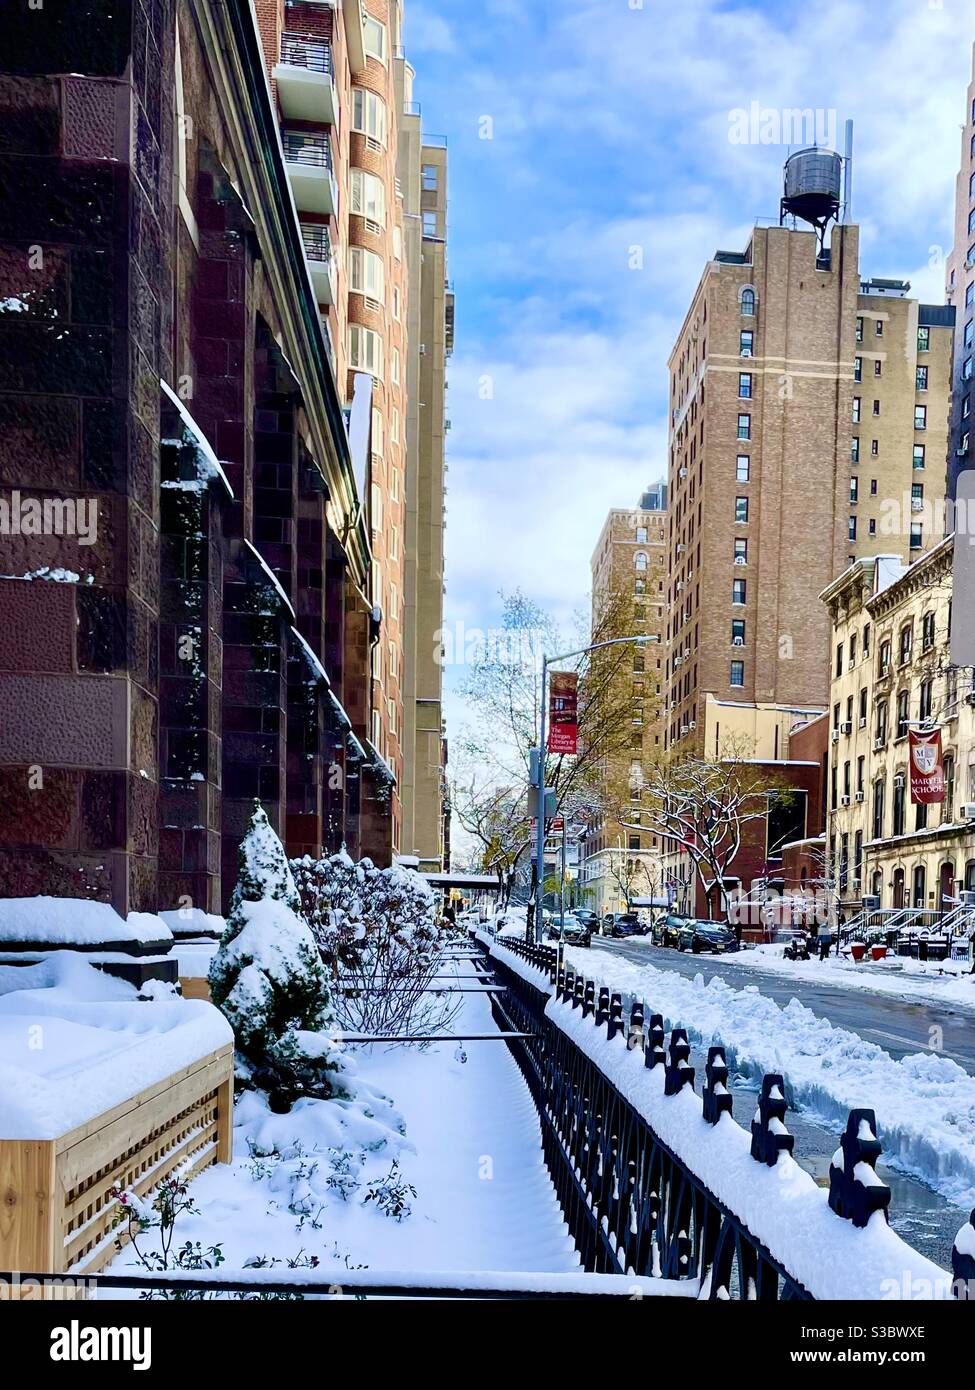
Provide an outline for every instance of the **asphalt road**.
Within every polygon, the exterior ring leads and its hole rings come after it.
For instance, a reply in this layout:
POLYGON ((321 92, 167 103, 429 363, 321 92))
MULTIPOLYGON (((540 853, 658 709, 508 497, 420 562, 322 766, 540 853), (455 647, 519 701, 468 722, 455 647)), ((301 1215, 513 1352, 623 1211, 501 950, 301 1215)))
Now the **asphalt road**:
POLYGON ((887 995, 881 997, 801 979, 801 963, 796 963, 797 981, 735 964, 734 956, 722 957, 681 953, 674 949, 596 937, 592 948, 618 954, 633 962, 676 971, 686 976, 719 974, 731 987, 755 986, 765 996, 784 1006, 794 997, 832 1025, 847 1028, 879 1046, 895 1058, 931 1048, 931 1029, 941 1028, 943 1041, 941 1051, 975 1076, 975 1020, 969 1012, 935 1004, 902 1002, 887 995))

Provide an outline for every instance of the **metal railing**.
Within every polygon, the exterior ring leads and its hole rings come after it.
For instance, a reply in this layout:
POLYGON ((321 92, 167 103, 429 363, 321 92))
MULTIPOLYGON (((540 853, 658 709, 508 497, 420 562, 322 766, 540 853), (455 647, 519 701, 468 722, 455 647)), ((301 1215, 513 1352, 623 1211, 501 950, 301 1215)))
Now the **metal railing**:
MULTIPOLYGON (((546 1009, 553 996, 628 1050, 640 1049, 646 1069, 663 1068, 663 1097, 695 1089, 686 1030, 674 1028, 667 1044, 662 1014, 645 1015, 644 1002, 612 992, 565 967, 557 949, 507 937, 499 944, 548 978, 533 981, 492 952, 491 961, 508 990, 490 1000, 497 1021, 508 1031, 535 1034, 511 1045, 542 1120, 543 1151, 566 1221, 587 1269, 699 1280, 702 1298, 774 1301, 814 1296, 695 1173, 693 1156, 675 1153, 576 1040, 560 1027, 546 1009)), ((881 1149, 873 1110, 852 1110, 829 1171, 828 1206, 837 1218, 865 1228, 877 1212, 885 1218, 892 1191, 874 1172, 881 1149)), ((765 1075, 751 1131, 751 1158, 772 1167, 795 1144, 784 1123, 788 1107, 783 1076, 765 1075)), ((705 1123, 715 1126, 732 1107, 724 1045, 709 1047, 701 1113, 705 1123)), ((975 1259, 968 1252, 967 1228, 961 1228, 952 1251, 953 1279, 944 1271, 945 1292, 965 1301, 975 1295, 975 1259)), ((902 1259, 936 1269, 902 1241, 902 1259)))
POLYGON ((327 169, 331 172, 333 168, 330 139, 326 133, 313 133, 285 130, 282 134, 282 142, 285 158, 287 162, 307 165, 327 169))
POLYGON ((302 240, 307 258, 312 261, 330 263, 332 255, 330 239, 328 229, 323 225, 318 224, 300 223, 302 240))
POLYGON ((284 32, 281 37, 280 62, 285 65, 305 68, 311 71, 329 76, 333 76, 333 62, 331 45, 325 41, 284 32))

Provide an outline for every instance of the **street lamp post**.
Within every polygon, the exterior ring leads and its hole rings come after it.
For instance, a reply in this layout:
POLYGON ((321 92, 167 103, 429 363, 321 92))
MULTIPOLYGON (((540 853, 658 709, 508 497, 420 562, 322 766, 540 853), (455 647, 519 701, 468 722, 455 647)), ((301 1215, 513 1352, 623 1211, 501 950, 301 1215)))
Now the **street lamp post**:
POLYGON ((547 723, 547 682, 549 665, 584 655, 609 646, 625 644, 642 645, 659 642, 659 637, 654 634, 630 636, 604 640, 580 649, 549 657, 543 656, 541 690, 540 729, 536 775, 537 804, 536 808, 535 883, 535 909, 534 934, 536 943, 542 941, 542 913, 545 824, 545 774, 547 723))

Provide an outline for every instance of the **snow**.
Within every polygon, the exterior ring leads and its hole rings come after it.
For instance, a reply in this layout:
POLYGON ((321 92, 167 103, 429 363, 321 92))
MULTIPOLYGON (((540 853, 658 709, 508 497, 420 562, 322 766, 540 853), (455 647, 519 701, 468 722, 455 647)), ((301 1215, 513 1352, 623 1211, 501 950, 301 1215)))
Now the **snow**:
MULTIPOLYGON (((742 950, 733 956, 734 965, 753 970, 790 977, 800 988, 803 980, 905 999, 947 1004, 975 1010, 975 980, 968 961, 921 962, 908 957, 892 956, 878 962, 865 960, 857 964, 848 956, 831 954, 825 962, 812 957, 809 961, 794 962, 784 959, 784 944, 770 944, 742 950)), ((649 938, 632 938, 637 942, 649 938)))
POLYGON ((140 1000, 136 988, 101 972, 71 951, 58 951, 37 965, 0 967, 0 1139, 50 1139, 67 1132, 232 1041, 231 1029, 219 1012, 205 1001, 182 1001, 167 991, 151 1001, 140 1000))
POLYGON ((179 978, 207 978, 211 962, 218 948, 218 942, 177 942, 172 954, 176 957, 179 978))
POLYGON ((82 946, 134 940, 140 943, 163 944, 172 941, 172 933, 161 917, 147 913, 131 913, 124 920, 110 904, 90 900, 43 896, 0 899, 0 942, 24 942, 82 946))
MULTIPOLYGON (((500 1282, 511 1270, 528 1279, 579 1272, 579 1259, 565 1226, 541 1154, 539 1120, 525 1082, 506 1046, 498 1040, 458 1044, 451 1040, 424 1048, 366 1046, 345 1048, 347 1099, 303 1099, 286 1115, 272 1115, 256 1092, 243 1095, 235 1110, 234 1163, 205 1170, 190 1186, 199 1214, 181 1217, 175 1238, 222 1244, 227 1270, 260 1256, 285 1260, 302 1251, 321 1260, 323 1271, 341 1277, 350 1269, 411 1271, 404 1277, 434 1280, 434 1272, 452 1271, 444 1277, 500 1282), (387 1178, 395 1161, 400 1181, 417 1190, 405 1198, 411 1210, 399 1222, 364 1197, 387 1178)), ((464 994, 458 1031, 496 1034, 486 997, 464 994)), ((112 1267, 112 1274, 135 1262, 133 1252, 124 1249, 112 1267)), ((455 966, 459 978, 472 979, 473 969, 466 961, 455 966)))
MULTIPOLYGON (((163 392, 178 411, 186 435, 196 448, 198 469, 201 482, 213 478, 220 480, 225 488, 230 498, 234 499, 234 492, 225 472, 205 435, 187 409, 184 403, 165 381, 161 380, 160 385, 163 392)), ((182 447, 185 440, 163 441, 182 447)))
MULTIPOLYGON (((79 573, 62 567, 43 566, 22 576, 12 575, 0 575, 1 579, 12 579, 28 581, 40 579, 64 583, 81 583, 81 577, 79 573)), ((88 576, 86 583, 93 583, 93 576, 88 576)))
POLYGON ((812 1111, 825 1122, 843 1127, 851 1108, 874 1108, 886 1164, 918 1177, 952 1201, 969 1207, 975 1199, 975 1087, 970 1076, 955 1062, 934 1052, 918 1053, 895 1060, 880 1047, 819 1017, 795 999, 783 1008, 751 986, 733 990, 719 976, 690 978, 648 965, 636 965, 605 953, 569 948, 565 956, 574 969, 615 990, 631 993, 647 1002, 649 1012, 663 1013, 667 1027, 684 1026, 690 1039, 703 1047, 718 1043, 726 1047, 728 1066, 756 1079, 768 1072, 783 1073, 790 1105, 812 1111))
POLYGON ((244 545, 251 553, 258 563, 267 580, 276 593, 281 602, 294 619, 296 615, 291 602, 277 577, 257 548, 252 542, 245 538, 244 545))
MULTIPOLYGON (((701 1098, 687 1086, 675 1096, 664 1097, 664 1067, 646 1069, 641 1049, 628 1050, 623 1033, 610 1041, 593 1020, 552 995, 545 1014, 584 1050, 618 1089, 647 1120, 661 1141, 683 1158, 710 1191, 726 1204, 797 1280, 818 1299, 872 1299, 898 1297, 906 1287, 917 1297, 949 1297, 950 1275, 906 1245, 877 1212, 863 1230, 836 1216, 828 1207, 827 1195, 788 1153, 781 1153, 773 1168, 750 1157, 750 1135, 726 1113, 714 1127, 703 1121, 701 1098)), ((538 974, 503 946, 494 945, 491 953, 527 979, 538 974)), ((659 992, 653 991, 655 1009, 662 1012, 659 992)))
POLYGON ((175 937, 202 936, 214 936, 219 939, 226 927, 225 919, 219 915, 206 912, 194 907, 162 910, 158 915, 170 929, 175 937))
POLYGON ((293 625, 290 630, 297 641, 308 664, 316 680, 324 684, 326 688, 330 687, 331 682, 324 667, 307 641, 293 625))

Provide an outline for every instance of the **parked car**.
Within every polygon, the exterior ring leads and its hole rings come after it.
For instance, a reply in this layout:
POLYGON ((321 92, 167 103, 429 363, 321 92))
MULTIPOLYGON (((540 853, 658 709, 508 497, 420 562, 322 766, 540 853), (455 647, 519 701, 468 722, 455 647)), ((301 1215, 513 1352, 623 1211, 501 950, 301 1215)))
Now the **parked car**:
POLYGON ((572 910, 572 915, 579 921, 589 927, 590 931, 597 931, 599 924, 599 920, 598 913, 593 909, 581 907, 577 907, 572 910))
POLYGON ((678 945, 680 931, 689 920, 677 914, 667 913, 657 918, 653 924, 651 931, 651 937, 654 945, 669 947, 674 947, 678 945))
POLYGON ((609 913, 604 916, 602 926, 602 934, 617 938, 622 938, 645 934, 646 928, 636 913, 630 912, 626 913, 609 913))
POLYGON ((706 952, 721 953, 738 950, 738 943, 733 931, 724 924, 703 919, 690 919, 683 924, 678 933, 677 949, 683 951, 689 949, 695 953, 706 952))
POLYGON ((566 913, 561 926, 557 917, 548 924, 547 935, 549 940, 556 941, 563 940, 566 944, 587 947, 591 945, 591 931, 588 924, 584 923, 570 913, 566 913))

